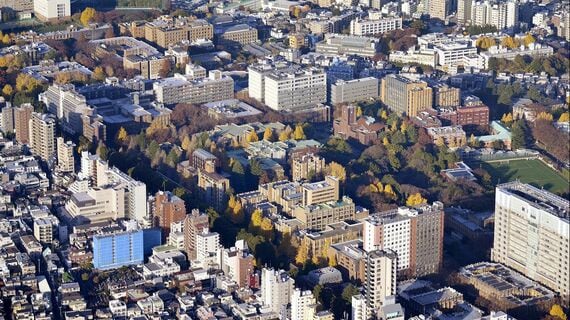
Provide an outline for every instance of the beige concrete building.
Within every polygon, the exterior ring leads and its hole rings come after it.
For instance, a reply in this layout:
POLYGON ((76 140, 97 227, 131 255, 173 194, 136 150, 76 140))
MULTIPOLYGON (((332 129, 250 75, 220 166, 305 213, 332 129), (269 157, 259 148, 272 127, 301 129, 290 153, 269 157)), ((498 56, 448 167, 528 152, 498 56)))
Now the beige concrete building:
POLYGON ((569 225, 570 213, 570 204, 568 200, 548 192, 520 182, 513 182, 497 186, 495 201, 495 233, 494 244, 491 254, 492 261, 501 263, 546 286, 560 294, 567 304, 570 299, 570 229, 569 225))
POLYGON ((337 177, 331 176, 326 176, 324 181, 322 181, 311 183, 306 183, 302 185, 302 204, 306 206, 334 201, 337 201, 339 198, 339 181, 337 177))
POLYGON ((301 222, 304 228, 311 230, 324 230, 328 225, 348 220, 354 220, 356 216, 356 210, 354 202, 349 197, 345 197, 340 201, 332 201, 324 203, 320 203, 315 205, 303 205, 295 207, 293 211, 293 216, 301 222))
POLYGON ((33 0, 34 13, 37 18, 42 21, 51 21, 66 20, 71 17, 71 5, 70 0, 33 0))
POLYGON ((405 114, 410 117, 414 117, 421 111, 432 107, 433 101, 433 96, 432 89, 428 86, 426 82, 414 80, 400 75, 388 75, 381 80, 380 100, 390 108, 390 109, 399 114, 405 114))
POLYGON ((346 80, 337 80, 335 83, 331 84, 330 93, 330 104, 335 105, 342 103, 348 103, 362 101, 377 98, 379 94, 379 82, 378 78, 372 77, 363 78, 345 81, 346 80))
POLYGON ((199 104, 216 101, 231 99, 234 97, 234 82, 231 77, 222 75, 221 71, 215 70, 211 70, 207 78, 202 78, 190 80, 185 76, 176 73, 173 77, 163 79, 158 81, 153 84, 153 88, 158 102, 168 105, 180 103, 199 104))
POLYGON ((434 88, 435 94, 435 99, 434 103, 436 107, 455 107, 461 105, 461 90, 458 88, 450 87, 446 85, 441 85, 434 88))
POLYGON ((457 126, 434 127, 427 128, 427 132, 429 136, 433 139, 434 144, 438 145, 442 145, 444 144, 449 147, 459 147, 465 145, 467 142, 466 134, 461 125, 455 125, 457 126))
POLYGON ((161 74, 167 74, 172 68, 174 64, 173 59, 170 57, 159 55, 153 55, 149 56, 145 55, 130 55, 123 58, 123 67, 126 69, 133 69, 139 71, 140 75, 146 79, 157 79, 161 78, 161 74))
POLYGON ((59 137, 56 139, 57 153, 57 171, 64 173, 73 173, 75 170, 73 151, 75 145, 70 141, 65 141, 63 137, 59 137))
POLYGON ((228 28, 221 33, 217 35, 217 44, 221 45, 230 46, 240 45, 241 46, 249 44, 258 41, 258 33, 257 29, 250 26, 246 24, 241 24, 228 28))
POLYGON ((432 18, 436 18, 441 20, 445 20, 446 19, 449 8, 450 5, 449 0, 428 0, 424 2, 426 5, 427 12, 430 16, 432 18))
POLYGON ((376 312, 384 305, 387 297, 396 295, 397 263, 397 255, 394 251, 387 249, 389 250, 375 250, 368 253, 366 264, 366 279, 364 283, 365 291, 365 296, 367 308, 367 318, 373 317, 376 312))
POLYGON ((152 42, 163 48, 167 48, 172 45, 179 43, 183 41, 188 41, 192 42, 201 39, 213 39, 213 26, 205 20, 200 19, 182 18, 171 18, 166 16, 145 24, 145 39, 150 42, 152 42))
POLYGON ((313 108, 320 104, 325 103, 327 99, 326 78, 326 74, 321 68, 289 68, 287 69, 281 69, 265 75, 264 84, 264 102, 270 108, 277 111, 302 111, 313 108))
POLYGON ((377 35, 394 30, 401 29, 402 27, 402 17, 385 17, 387 18, 359 20, 358 18, 350 22, 350 33, 353 35, 362 36, 377 35))
POLYGON ((34 10, 34 1, 26 0, 0 0, 0 8, 10 8, 15 11, 19 19, 31 18, 32 13, 34 10))
POLYGON ((56 156, 55 138, 55 130, 56 122, 52 115, 36 113, 34 112, 31 117, 29 127, 29 145, 32 152, 33 153, 41 157, 43 160, 48 161, 53 160, 53 157, 56 156))
POLYGON ((325 166, 325 159, 319 155, 311 154, 306 154, 299 157, 293 158, 291 166, 292 181, 299 181, 303 180, 320 173, 324 170, 325 166))

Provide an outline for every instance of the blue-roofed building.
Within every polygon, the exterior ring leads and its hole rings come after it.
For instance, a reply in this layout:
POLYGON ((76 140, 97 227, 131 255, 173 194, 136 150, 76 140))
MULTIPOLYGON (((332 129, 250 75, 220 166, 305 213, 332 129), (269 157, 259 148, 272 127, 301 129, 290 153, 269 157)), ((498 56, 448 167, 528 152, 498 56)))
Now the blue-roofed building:
POLYGON ((144 262, 144 249, 143 230, 142 230, 97 235, 93 236, 93 262, 94 268, 101 270, 117 268, 130 265, 141 264, 144 262))

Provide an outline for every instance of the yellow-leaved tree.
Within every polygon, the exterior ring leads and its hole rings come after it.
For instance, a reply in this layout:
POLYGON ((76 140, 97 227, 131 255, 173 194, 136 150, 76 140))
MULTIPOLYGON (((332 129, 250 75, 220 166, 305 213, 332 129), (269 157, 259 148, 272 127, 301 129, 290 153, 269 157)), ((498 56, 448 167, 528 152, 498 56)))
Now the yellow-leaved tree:
POLYGON ((554 304, 551 308, 549 314, 554 317, 556 317, 563 320, 567 320, 567 316, 561 306, 557 304, 554 304))
POLYGON ((406 201, 406 206, 410 206, 411 207, 426 203, 427 201, 427 199, 423 198, 421 194, 420 193, 416 193, 409 196, 406 201))
POLYGON ((342 165, 338 163, 333 161, 327 165, 327 168, 326 172, 331 175, 337 178, 341 181, 344 181, 346 178, 346 170, 342 165))
POLYGON ((96 13, 97 13, 95 9, 90 7, 86 7, 81 14, 80 18, 80 22, 85 26, 87 26, 94 20, 96 13))
POLYGON ((561 114, 558 120, 558 122, 569 122, 570 120, 570 114, 569 112, 565 112, 561 114))
POLYGON ((259 138, 256 132, 254 131, 252 131, 247 135, 246 140, 249 144, 251 142, 255 142, 259 141, 259 138))
POLYGON ((297 253, 295 257, 295 260, 296 264, 301 265, 303 265, 309 258, 308 246, 306 242, 307 241, 301 241, 301 243, 297 251, 297 253))
POLYGON ((297 124, 294 131, 293 135, 293 139, 296 140, 302 140, 306 138, 304 132, 303 128, 301 124, 297 124))
POLYGON ((395 192, 390 184, 386 184, 384 187, 384 194, 394 199, 397 199, 397 196, 395 192))
POLYGON ((3 87, 2 92, 3 96, 7 98, 11 97, 13 93, 13 87, 11 85, 7 84, 3 87))
POLYGON ((119 143, 123 143, 127 140, 128 136, 128 134, 124 127, 120 127, 120 128, 117 134, 117 140, 119 143))
POLYGON ((264 132, 263 139, 264 140, 269 141, 269 142, 273 141, 273 132, 271 128, 267 127, 264 132))
POLYGON ((537 120, 540 120, 553 121, 553 115, 547 112, 543 112, 545 111, 541 112, 536 116, 537 120))

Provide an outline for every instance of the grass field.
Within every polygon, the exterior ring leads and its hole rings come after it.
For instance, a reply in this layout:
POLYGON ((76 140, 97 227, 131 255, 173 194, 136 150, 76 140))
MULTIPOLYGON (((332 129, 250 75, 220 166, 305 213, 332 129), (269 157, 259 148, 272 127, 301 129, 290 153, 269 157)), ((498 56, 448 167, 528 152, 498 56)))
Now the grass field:
POLYGON ((540 160, 535 159, 531 160, 516 160, 492 162, 482 162, 477 164, 473 164, 472 167, 474 169, 480 166, 489 172, 493 179, 494 184, 512 181, 518 179, 522 182, 528 183, 538 187, 543 187, 547 190, 556 193, 567 193, 569 189, 569 181, 560 174, 549 167, 540 160))

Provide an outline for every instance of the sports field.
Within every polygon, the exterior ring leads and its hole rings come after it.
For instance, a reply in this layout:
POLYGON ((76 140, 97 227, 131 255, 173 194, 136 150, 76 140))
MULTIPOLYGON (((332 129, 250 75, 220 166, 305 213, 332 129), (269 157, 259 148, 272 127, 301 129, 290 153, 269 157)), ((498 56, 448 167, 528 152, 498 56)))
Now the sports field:
POLYGON ((518 179, 522 182, 528 183, 538 187, 543 187, 547 190, 556 193, 567 193, 569 188, 569 182, 560 174, 549 167, 541 161, 536 159, 530 160, 509 160, 493 162, 483 162, 471 165, 473 169, 480 166, 489 172, 493 179, 494 184, 512 181, 518 179))

